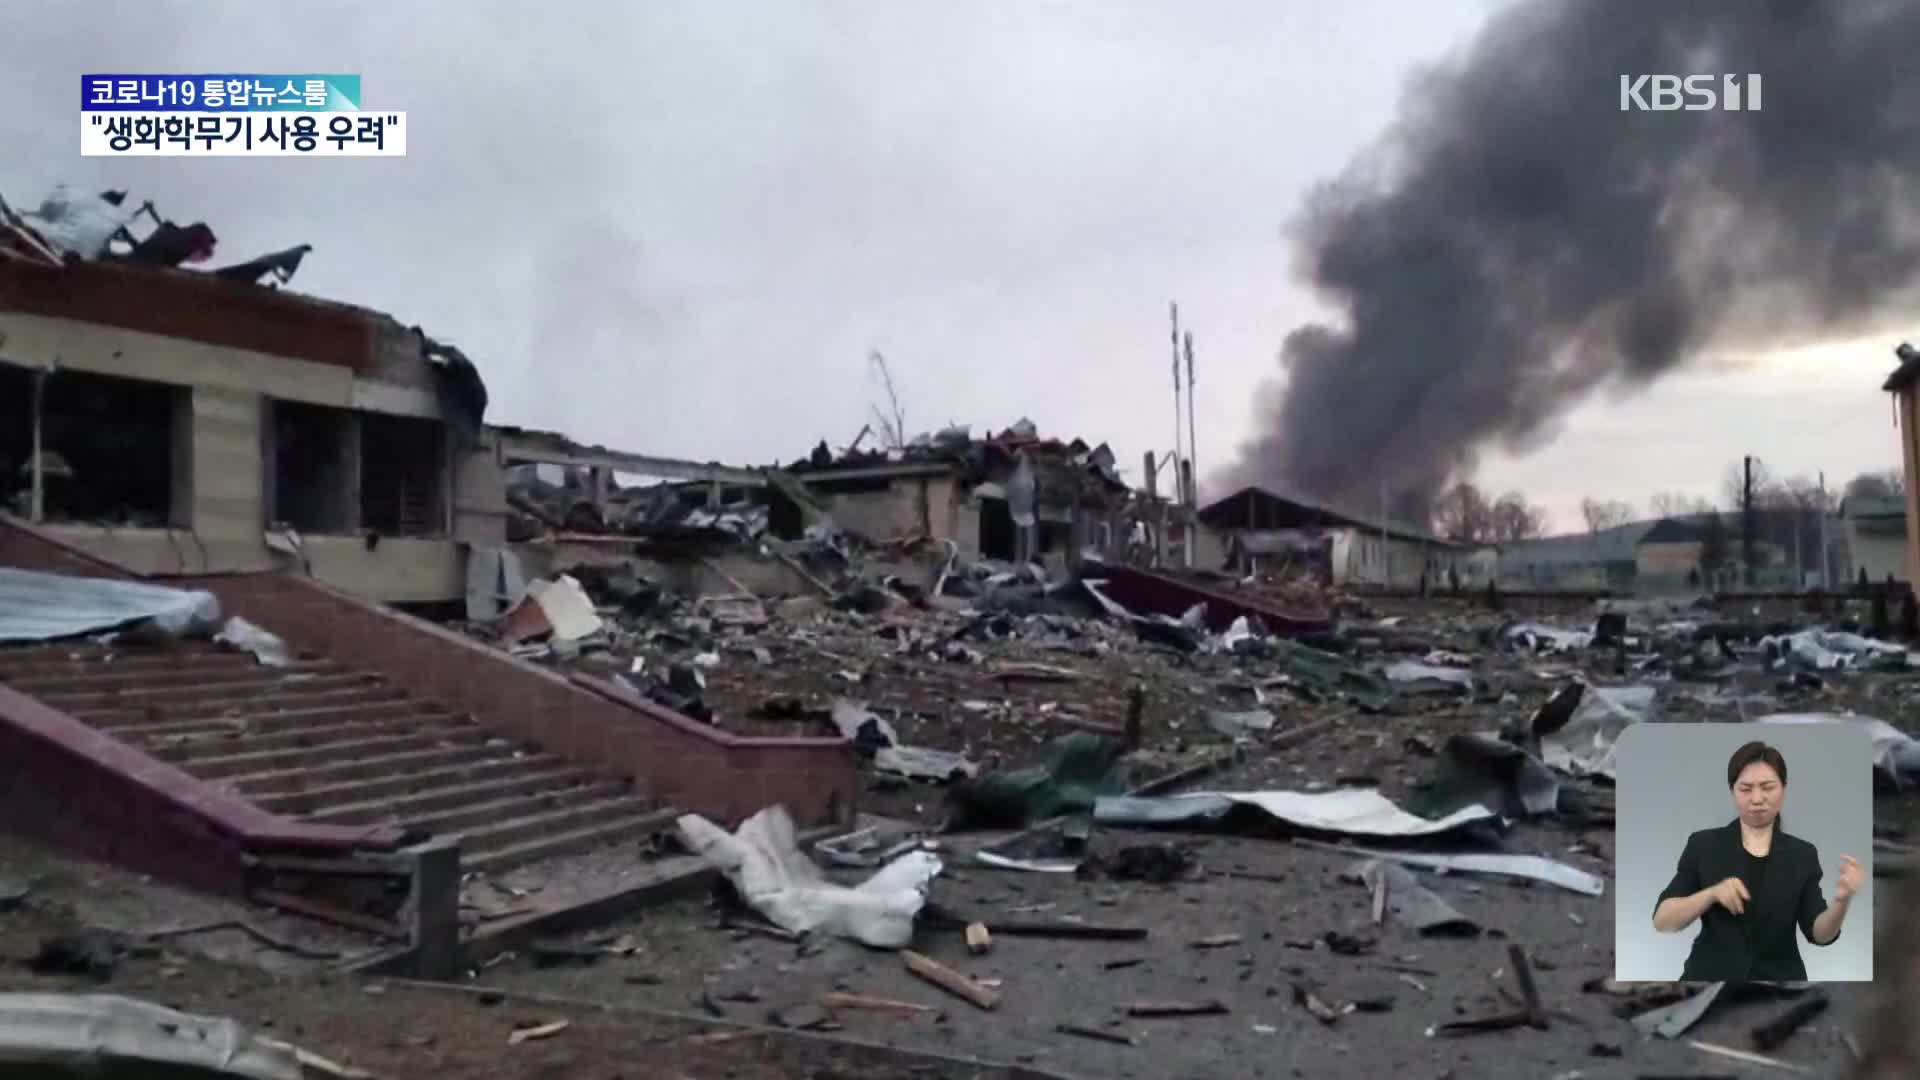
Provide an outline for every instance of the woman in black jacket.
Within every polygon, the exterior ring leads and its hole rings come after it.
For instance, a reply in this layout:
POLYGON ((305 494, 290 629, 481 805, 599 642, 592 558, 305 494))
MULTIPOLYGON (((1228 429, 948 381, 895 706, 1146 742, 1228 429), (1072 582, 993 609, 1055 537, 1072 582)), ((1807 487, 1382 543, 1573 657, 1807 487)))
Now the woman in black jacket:
POLYGON ((1862 881, 1863 871, 1855 858, 1843 855, 1831 904, 1821 893, 1821 866, 1814 845, 1781 830, 1781 811, 1787 788, 1787 765, 1779 750, 1755 740, 1737 749, 1728 762, 1727 777, 1738 817, 1727 825, 1694 832, 1686 843, 1673 878, 1658 900, 1652 919, 1656 931, 1675 934, 1700 920, 1701 928, 1681 976, 1682 981, 1779 982, 1805 981, 1807 975, 1793 934, 1796 928, 1814 946, 1828 946, 1838 937, 1849 906, 1862 881))

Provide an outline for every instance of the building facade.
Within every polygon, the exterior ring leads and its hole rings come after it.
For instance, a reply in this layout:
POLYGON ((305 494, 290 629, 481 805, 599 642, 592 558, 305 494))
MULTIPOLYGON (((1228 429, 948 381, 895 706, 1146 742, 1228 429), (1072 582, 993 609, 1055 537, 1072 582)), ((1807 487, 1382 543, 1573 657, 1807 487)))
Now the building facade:
POLYGON ((388 602, 440 602, 464 595, 464 544, 504 540, 505 510, 502 474, 480 430, 485 391, 465 358, 379 313, 203 273, 122 263, 70 260, 58 266, 0 258, 0 505, 71 545, 145 573, 219 573, 293 568, 353 593, 388 602))

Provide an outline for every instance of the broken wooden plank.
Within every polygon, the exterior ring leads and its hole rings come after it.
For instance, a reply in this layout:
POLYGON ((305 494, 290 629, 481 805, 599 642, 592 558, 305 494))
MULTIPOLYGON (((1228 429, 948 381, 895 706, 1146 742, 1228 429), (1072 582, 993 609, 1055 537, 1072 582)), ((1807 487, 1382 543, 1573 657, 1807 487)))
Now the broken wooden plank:
POLYGON ((937 1007, 901 1000, 859 993, 834 991, 821 993, 817 999, 818 1007, 829 1010, 858 1010, 899 1013, 915 1015, 940 1012, 937 1007))
POLYGON ((970 1003, 983 1010, 994 1010, 999 1003, 1000 995, 997 991, 979 984, 964 974, 920 953, 904 949, 902 956, 905 966, 911 973, 945 991, 970 1003))
POLYGON ((1812 1069, 1765 1055, 1691 1039, 1690 1045, 1703 1052, 1749 1064, 1779 1069, 1786 1071, 1805 1074, 1813 1072, 1812 1069))
POLYGON ((1216 999, 1201 1001, 1136 1001, 1127 1006, 1128 1015, 1140 1018, 1162 1018, 1228 1014, 1231 1009, 1223 1002, 1216 999))
POLYGON ((1515 980, 1518 986, 1524 1006, 1528 1025, 1540 1030, 1548 1030, 1549 1022, 1536 983, 1531 965, 1523 947, 1517 944, 1509 944, 1507 949, 1515 980))
POLYGON ((968 925, 965 930, 965 939, 969 952, 977 955, 987 953, 991 947, 991 935, 987 926, 977 922, 968 925))
POLYGON ((1010 921, 992 920, 985 923, 991 933, 1002 936, 1098 940, 1141 940, 1150 936, 1146 927, 1095 924, 1061 920, 1045 921, 1010 921))
POLYGON ((571 1025, 568 1020, 561 1019, 530 1027, 518 1028, 510 1033, 508 1041, 510 1045, 517 1045, 529 1041, 549 1038, 567 1029, 571 1025))
POLYGON ((1752 1030, 1751 1036, 1756 1049, 1763 1052, 1770 1051, 1783 1043, 1810 1020, 1824 1011, 1830 1005, 1830 999, 1823 991, 1815 990, 1790 1006, 1773 1019, 1759 1025, 1752 1030))
POLYGON ((1114 1032, 1072 1023, 1058 1023, 1054 1030, 1059 1033, 1129 1046, 1137 1046, 1137 1040, 1129 1034, 1114 1032))
POLYGON ((1331 1026, 1339 1020, 1340 1013, 1312 990, 1300 984, 1293 984, 1293 994, 1295 1002, 1306 1010, 1324 1025, 1331 1026))

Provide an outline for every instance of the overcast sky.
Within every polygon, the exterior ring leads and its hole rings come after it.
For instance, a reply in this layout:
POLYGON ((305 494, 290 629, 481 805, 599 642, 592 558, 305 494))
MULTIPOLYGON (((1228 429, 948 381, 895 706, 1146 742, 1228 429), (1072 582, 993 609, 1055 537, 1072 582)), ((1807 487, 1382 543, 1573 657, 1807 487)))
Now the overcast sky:
MULTIPOLYGON (((205 219, 221 239, 217 263, 311 242, 295 288, 388 311, 466 349, 488 378, 493 421, 543 427, 639 452, 760 464, 854 437, 878 395, 865 358, 876 347, 889 358, 911 429, 1005 426, 1025 414, 1048 433, 1110 442, 1137 481, 1141 454, 1173 442, 1166 303, 1176 298, 1197 342, 1200 471, 1223 460, 1252 428, 1254 397, 1288 329, 1326 313, 1295 282, 1285 230, 1311 185, 1332 176, 1382 132, 1410 75, 1459 51, 1499 4, 1493 0, 1195 3, 652 2, 528 5, 469 0, 456 6, 392 3, 91 2, 86 5, 0 0, 0 56, 11 95, 0 115, 0 192, 29 208, 57 182, 128 189, 182 223, 205 219), (409 155, 403 159, 79 158, 78 81, 88 71, 360 73, 364 107, 407 111, 409 155)), ((1830 485, 1900 460, 1881 380, 1893 364, 1891 336, 1677 376, 1627 398, 1590 400, 1526 457, 1490 457, 1480 479, 1489 488, 1519 487, 1572 529, 1583 495, 1640 502, 1657 490, 1717 496, 1728 464, 1755 452, 1778 474, 1826 472, 1830 485)))

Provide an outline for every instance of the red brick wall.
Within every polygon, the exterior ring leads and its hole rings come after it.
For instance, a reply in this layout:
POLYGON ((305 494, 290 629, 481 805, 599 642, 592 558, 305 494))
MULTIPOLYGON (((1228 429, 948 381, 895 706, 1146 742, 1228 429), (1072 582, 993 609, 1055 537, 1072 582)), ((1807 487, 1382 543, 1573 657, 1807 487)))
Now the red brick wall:
POLYGON ((277 573, 168 579, 171 583, 214 591, 228 614, 238 614, 277 633, 294 646, 382 676, 413 693, 467 713, 499 734, 534 741, 550 752, 641 782, 653 796, 716 819, 736 821, 772 802, 783 802, 801 824, 823 823, 852 809, 857 791, 856 762, 850 744, 841 738, 750 738, 731 735, 636 698, 607 683, 576 677, 571 680, 438 626, 372 604, 307 579, 277 573))
MULTIPOLYGON (((238 895, 243 884, 242 850, 346 851, 358 847, 393 847, 399 835, 390 829, 307 825, 269 813, 100 732, 75 719, 0 684, 0 826, 55 847, 143 871, 192 888, 238 895)), ((0 518, 0 565, 80 576, 132 578, 132 574, 63 545, 14 519, 0 518)))
POLYGON ((51 573, 90 577, 131 578, 136 576, 123 569, 45 537, 26 523, 0 514, 0 566, 51 573))
POLYGON ((399 833, 381 827, 309 825, 272 814, 0 684, 0 761, 5 761, 9 778, 0 801, 0 825, 48 844, 149 873, 190 887, 238 895, 243 881, 242 851, 292 850, 345 852, 359 847, 394 848, 399 833))
POLYGON ((61 270, 0 259, 0 309, 82 321, 364 370, 375 362, 375 330, 371 314, 348 306, 297 297, 268 289, 219 280, 203 273, 98 263, 70 263, 61 270))

